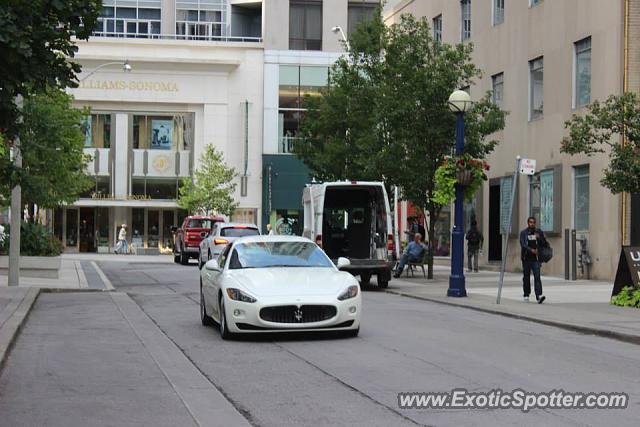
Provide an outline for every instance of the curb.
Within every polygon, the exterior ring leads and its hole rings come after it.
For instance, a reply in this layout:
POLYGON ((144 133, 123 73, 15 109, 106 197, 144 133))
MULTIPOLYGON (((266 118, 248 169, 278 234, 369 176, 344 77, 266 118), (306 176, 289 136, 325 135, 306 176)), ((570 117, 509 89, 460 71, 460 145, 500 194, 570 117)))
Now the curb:
POLYGON ((533 322, 545 325, 559 328, 587 335, 594 335, 612 339, 633 344, 640 345, 640 336, 628 334, 569 323, 543 319, 526 315, 493 309, 452 302, 434 298, 413 295, 405 292, 384 289, 384 292, 413 299, 431 302, 468 309, 491 314, 533 322))
POLYGON ((2 372, 6 361, 12 349, 17 337, 21 330, 40 292, 40 288, 30 288, 20 302, 18 306, 0 329, 0 372, 2 372))

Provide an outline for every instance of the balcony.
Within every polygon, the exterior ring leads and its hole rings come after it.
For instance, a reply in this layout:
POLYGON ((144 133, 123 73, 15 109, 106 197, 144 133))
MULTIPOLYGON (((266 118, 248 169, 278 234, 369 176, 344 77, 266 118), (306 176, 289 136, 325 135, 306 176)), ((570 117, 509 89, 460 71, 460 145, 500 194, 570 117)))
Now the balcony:
POLYGON ((91 160, 87 166, 87 174, 94 176, 110 176, 110 148, 85 148, 84 151, 85 154, 91 156, 91 160))
POLYGON ((191 151, 187 150, 176 150, 140 149, 134 149, 132 160, 132 177, 155 177, 159 178, 166 177, 189 177, 191 174, 191 151))

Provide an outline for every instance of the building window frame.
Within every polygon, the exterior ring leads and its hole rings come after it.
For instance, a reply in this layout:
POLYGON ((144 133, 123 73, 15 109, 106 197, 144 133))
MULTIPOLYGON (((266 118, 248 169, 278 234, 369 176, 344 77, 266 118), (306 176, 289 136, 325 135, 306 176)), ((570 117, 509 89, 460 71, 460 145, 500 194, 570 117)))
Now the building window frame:
POLYGON ((536 6, 542 3, 544 1, 542 0, 529 0, 529 7, 531 8, 536 6))
POLYGON ((349 1, 347 7, 347 36, 350 37, 352 33, 356 31, 358 27, 361 23, 372 19, 379 4, 361 2, 349 1))
POLYGON ((495 74, 491 77, 492 81, 492 101, 496 106, 502 110, 504 105, 504 73, 503 72, 495 74))
POLYGON ((135 6, 132 1, 112 0, 105 0, 102 5, 102 10, 97 20, 96 28, 94 30, 94 36, 113 37, 140 38, 158 38, 161 34, 161 25, 162 1, 147 1, 135 0, 135 6))
POLYGON ((289 50, 303 50, 322 51, 322 28, 323 6, 323 2, 315 0, 290 0, 289 5, 289 50), (303 8, 303 12, 304 18, 301 24, 301 32, 302 38, 292 38, 292 31, 293 27, 292 23, 293 18, 292 11, 294 7, 303 8), (320 14, 319 19, 320 25, 318 38, 310 38, 310 21, 318 21, 318 19, 310 19, 311 10, 319 8, 320 14))
POLYGON ((222 38, 227 35, 227 25, 228 17, 227 6, 223 2, 210 4, 199 1, 195 1, 187 2, 179 0, 175 2, 175 26, 176 38, 180 39, 199 40, 214 40, 222 38))
POLYGON ((492 15, 492 22, 493 26, 497 26, 504 23, 505 15, 505 0, 493 0, 492 15))
POLYGON ((544 57, 540 56, 529 61, 529 121, 541 119, 544 117, 544 57), (540 87, 538 92, 537 88, 538 84, 540 87))
POLYGON ((588 105, 591 101, 592 61, 592 46, 591 35, 578 41, 573 44, 573 85, 572 108, 575 109, 588 105), (581 70, 583 64, 588 70, 588 78, 583 78, 581 70))
POLYGON ((462 42, 471 39, 471 18, 472 20, 471 11, 471 0, 460 0, 461 20, 460 19, 461 27, 461 32, 460 36, 462 42))
POLYGON ((432 19, 432 23, 433 37, 436 42, 442 42, 442 14, 439 14, 432 19))

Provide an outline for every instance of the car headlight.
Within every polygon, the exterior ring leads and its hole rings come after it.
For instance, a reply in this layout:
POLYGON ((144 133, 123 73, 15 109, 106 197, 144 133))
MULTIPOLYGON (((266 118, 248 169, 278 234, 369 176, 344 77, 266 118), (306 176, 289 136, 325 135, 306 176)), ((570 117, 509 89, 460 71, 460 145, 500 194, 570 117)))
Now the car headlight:
POLYGON ((347 288, 343 293, 338 296, 338 300, 342 301, 356 297, 358 294, 358 290, 359 290, 358 286, 354 285, 352 285, 347 288))
POLYGON ((226 291, 229 298, 233 300, 245 302, 249 303, 253 303, 257 301, 256 299, 249 295, 235 288, 227 288, 226 291))

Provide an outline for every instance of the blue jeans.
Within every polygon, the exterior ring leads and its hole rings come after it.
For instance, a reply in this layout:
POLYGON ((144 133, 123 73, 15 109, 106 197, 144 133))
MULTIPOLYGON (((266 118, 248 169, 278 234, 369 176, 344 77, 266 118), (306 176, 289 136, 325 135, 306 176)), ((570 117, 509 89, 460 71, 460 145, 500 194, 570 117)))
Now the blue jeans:
POLYGON ((422 260, 409 255, 406 253, 401 256, 399 264, 397 270, 395 274, 398 276, 401 274, 405 266, 408 262, 419 262, 422 260))
POLYGON ((531 291, 530 278, 531 271, 533 272, 534 278, 534 289, 537 300, 542 294, 542 285, 540 277, 540 262, 536 260, 522 260, 523 268, 523 292, 525 297, 529 296, 531 291))

